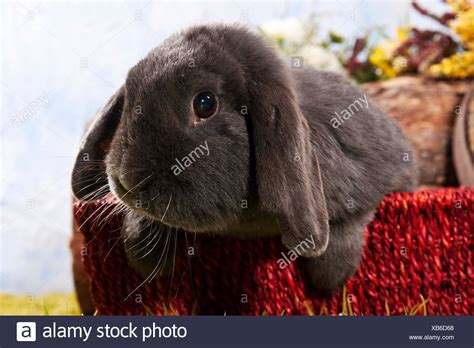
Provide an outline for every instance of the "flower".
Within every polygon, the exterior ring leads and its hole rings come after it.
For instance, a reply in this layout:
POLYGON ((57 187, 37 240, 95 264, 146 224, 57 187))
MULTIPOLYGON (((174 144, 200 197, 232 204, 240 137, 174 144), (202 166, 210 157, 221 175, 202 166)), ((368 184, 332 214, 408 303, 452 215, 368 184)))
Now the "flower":
POLYGON ((470 0, 447 0, 446 2, 448 3, 454 12, 464 12, 469 10, 472 6, 470 0))
POLYGON ((434 77, 441 77, 458 78, 463 79, 474 76, 474 51, 465 51, 467 52, 455 54, 449 57, 445 58, 438 64, 432 65, 429 69, 429 74, 434 77))
POLYGON ((397 76, 397 70, 392 66, 392 62, 394 55, 399 43, 393 40, 386 40, 374 48, 373 49, 369 56, 369 62, 376 67, 378 74, 384 77, 388 78, 392 78, 397 76))
POLYGON ((396 30, 396 35, 398 40, 402 42, 409 38, 411 30, 411 28, 409 27, 398 27, 396 30))
POLYGON ((463 12, 459 12, 456 17, 457 20, 450 23, 451 28, 455 31, 464 43, 469 49, 474 50, 474 7, 463 12))
POLYGON ((305 39, 306 31, 304 25, 302 21, 293 17, 289 17, 281 20, 272 20, 265 23, 260 26, 260 28, 266 36, 267 35, 270 39, 277 41, 281 47, 284 43, 288 44, 295 45, 301 44, 305 39))
MULTIPOLYGON (((290 17, 280 20, 273 20, 265 23, 260 26, 261 30, 271 42, 276 43, 278 49, 287 56, 303 58, 303 63, 318 69, 327 70, 343 74, 347 74, 335 53, 330 50, 330 44, 326 42, 327 47, 324 46, 326 43, 318 38, 316 28, 316 24, 310 16, 306 20, 290 17)), ((329 38, 332 43, 340 43, 344 41, 344 38, 334 33, 330 33, 329 38)))
POLYGON ((328 50, 317 45, 306 45, 296 51, 295 56, 302 56, 304 64, 308 64, 318 69, 331 71, 339 73, 345 75, 346 72, 336 55, 328 50))
POLYGON ((456 14, 453 20, 449 21, 449 26, 453 29, 463 42, 463 46, 464 52, 459 52, 443 59, 440 63, 432 65, 429 69, 428 74, 433 77, 456 78, 464 79, 467 78, 474 77, 474 7, 472 2, 468 0, 447 0, 448 3, 456 14))

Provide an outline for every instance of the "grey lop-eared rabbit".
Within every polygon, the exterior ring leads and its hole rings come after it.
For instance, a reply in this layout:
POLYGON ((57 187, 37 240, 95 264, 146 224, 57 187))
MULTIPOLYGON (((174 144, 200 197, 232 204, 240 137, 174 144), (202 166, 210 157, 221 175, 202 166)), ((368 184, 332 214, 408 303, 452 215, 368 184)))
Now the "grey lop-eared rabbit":
POLYGON ((296 248, 307 264, 310 279, 317 289, 328 292, 338 289, 358 269, 364 244, 364 229, 382 198, 391 191, 409 191, 415 189, 415 170, 410 147, 398 124, 386 116, 368 100, 362 91, 337 74, 319 71, 309 67, 294 70, 258 35, 240 26, 228 25, 206 25, 191 28, 170 37, 129 71, 126 81, 96 116, 85 135, 73 171, 72 186, 75 196, 81 200, 95 199, 111 192, 130 208, 121 231, 128 251, 152 234, 160 234, 152 252, 128 252, 131 264, 145 276, 155 275, 170 235, 180 228, 188 231, 226 234, 244 238, 253 238, 280 234, 284 245, 290 249, 296 248))

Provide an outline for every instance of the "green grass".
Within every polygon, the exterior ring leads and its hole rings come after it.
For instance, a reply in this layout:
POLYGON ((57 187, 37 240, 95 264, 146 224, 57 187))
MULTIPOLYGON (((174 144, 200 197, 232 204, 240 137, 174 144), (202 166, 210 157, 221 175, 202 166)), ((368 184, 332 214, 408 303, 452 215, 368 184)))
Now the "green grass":
POLYGON ((0 315, 81 315, 81 313, 75 294, 71 293, 48 293, 41 296, 31 295, 16 295, 0 293, 0 315))
MULTIPOLYGON (((74 293, 48 293, 42 296, 26 295, 16 295, 0 293, 0 315, 82 315, 76 297, 74 293)), ((427 310, 428 299, 422 297, 420 303, 410 308, 404 308, 404 314, 409 316, 414 315, 428 315, 427 310)), ((354 315, 351 303, 347 297, 346 289, 344 286, 342 300, 342 311, 339 315, 350 316, 354 315)), ((311 304, 306 301, 304 304, 307 310, 307 315, 313 316, 314 315, 328 315, 326 308, 322 307, 319 313, 316 314, 311 304)), ((177 315, 177 312, 170 306, 164 305, 164 315, 177 315)), ((391 315, 390 309, 387 300, 385 303, 385 314, 389 316, 391 315)), ((155 315, 150 308, 144 304, 146 315, 155 315)), ((265 310, 261 315, 268 315, 265 310)), ((284 312, 279 315, 284 315, 284 312)))

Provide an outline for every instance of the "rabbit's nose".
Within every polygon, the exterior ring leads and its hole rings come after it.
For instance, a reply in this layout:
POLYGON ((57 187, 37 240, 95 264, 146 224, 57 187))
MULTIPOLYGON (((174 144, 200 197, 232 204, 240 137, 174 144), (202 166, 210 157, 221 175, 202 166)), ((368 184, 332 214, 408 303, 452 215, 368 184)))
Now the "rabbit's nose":
POLYGON ((131 171, 127 172, 121 173, 118 177, 120 183, 124 189, 131 193, 138 191, 140 189, 146 184, 147 178, 143 173, 138 173, 134 171, 131 171))
POLYGON ((127 191, 130 191, 133 187, 133 185, 131 181, 125 179, 125 177, 122 173, 122 175, 119 175, 118 177, 120 185, 127 191))

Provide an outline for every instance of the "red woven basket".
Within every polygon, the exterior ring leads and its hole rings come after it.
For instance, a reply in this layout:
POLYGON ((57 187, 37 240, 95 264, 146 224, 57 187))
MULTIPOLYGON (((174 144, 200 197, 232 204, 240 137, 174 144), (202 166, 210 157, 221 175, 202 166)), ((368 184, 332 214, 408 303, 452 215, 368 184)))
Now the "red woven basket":
POLYGON ((370 315, 472 315, 472 242, 474 215, 474 190, 465 188, 411 193, 397 193, 390 195, 380 204, 376 217, 366 229, 367 242, 361 268, 340 292, 325 298, 317 294, 308 283, 300 259, 283 269, 279 269, 277 261, 285 250, 278 237, 249 241, 213 236, 202 236, 182 231, 177 233, 175 265, 173 275, 143 283, 143 279, 128 266, 119 232, 123 216, 116 214, 102 223, 102 217, 111 212, 115 205, 106 200, 75 204, 74 213, 79 230, 85 237, 84 267, 90 279, 91 289, 98 314, 109 315, 173 314, 178 315, 203 314, 276 315, 335 315, 339 314, 370 315))

